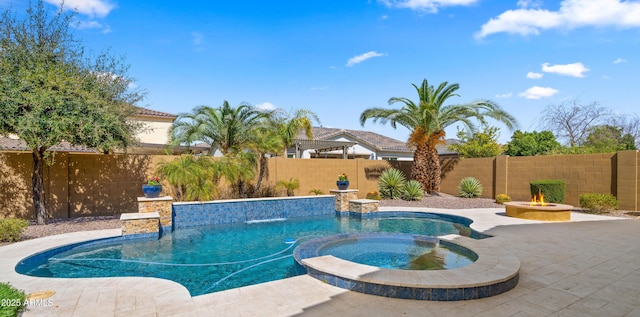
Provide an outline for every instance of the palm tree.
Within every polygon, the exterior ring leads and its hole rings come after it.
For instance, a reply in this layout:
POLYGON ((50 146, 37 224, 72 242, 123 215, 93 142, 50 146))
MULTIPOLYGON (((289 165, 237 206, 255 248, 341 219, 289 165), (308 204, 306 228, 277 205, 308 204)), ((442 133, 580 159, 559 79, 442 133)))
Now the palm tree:
POLYGON ((319 124, 320 122, 319 117, 312 111, 304 109, 298 109, 289 114, 283 111, 276 114, 276 120, 278 123, 278 132, 284 144, 284 158, 287 158, 287 148, 292 145, 300 130, 303 130, 309 139, 313 139, 312 130, 312 120, 319 124))
POLYGON ((294 196, 294 191, 300 187, 299 179, 295 178, 290 178, 289 181, 283 180, 278 181, 276 187, 277 188, 282 188, 286 190, 287 196, 294 196))
POLYGON ((258 128, 258 133, 254 134, 255 140, 250 146, 250 148, 258 157, 258 177, 256 181, 255 190, 256 195, 260 193, 261 186, 263 179, 269 177, 268 162, 268 155, 278 153, 285 147, 282 138, 277 133, 274 128, 273 121, 271 120, 267 120, 270 122, 258 128))
POLYGON ((204 106, 197 107, 190 113, 183 113, 179 115, 170 131, 171 137, 171 144, 176 145, 183 144, 189 146, 198 141, 211 145, 212 149, 209 155, 213 155, 216 149, 220 150, 224 156, 231 152, 243 150, 248 143, 252 141, 252 134, 253 130, 261 120, 270 116, 271 112, 261 111, 246 104, 242 104, 235 108, 231 107, 227 101, 224 101, 221 107, 215 108, 204 106))
POLYGON ((399 124, 411 131, 408 141, 410 147, 415 148, 414 157, 414 163, 410 177, 419 181, 428 193, 436 192, 440 190, 441 172, 439 157, 436 148, 436 144, 444 144, 445 128, 455 123, 460 122, 466 126, 469 131, 476 132, 476 127, 471 119, 476 119, 481 123, 485 123, 485 117, 492 118, 503 123, 512 131, 517 125, 516 119, 506 112, 497 104, 488 100, 479 100, 464 104, 456 105, 443 105, 448 98, 459 95, 454 92, 459 89, 459 85, 446 82, 441 83, 436 90, 425 78, 420 86, 412 84, 418 93, 419 100, 417 104, 407 98, 399 97, 390 98, 389 105, 398 102, 403 104, 402 109, 369 108, 361 113, 360 122, 363 126, 368 119, 372 119, 374 123, 379 121, 384 124, 389 122, 394 129, 399 124))
POLYGON ((171 185, 178 201, 190 200, 210 200, 216 195, 216 179, 219 178, 215 165, 209 157, 196 157, 190 154, 184 154, 170 162, 162 162, 158 164, 158 171, 161 176, 166 179, 171 185))
POLYGON ((254 152, 242 151, 238 151, 224 157, 216 161, 217 174, 223 176, 226 181, 227 181, 235 187, 240 198, 246 198, 246 184, 255 178, 255 172, 256 160, 254 152))

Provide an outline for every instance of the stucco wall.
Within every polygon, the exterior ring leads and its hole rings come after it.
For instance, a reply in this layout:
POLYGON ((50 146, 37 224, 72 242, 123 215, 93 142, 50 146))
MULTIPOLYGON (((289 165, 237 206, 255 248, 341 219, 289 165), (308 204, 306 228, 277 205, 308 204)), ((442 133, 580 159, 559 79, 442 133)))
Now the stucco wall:
POLYGON ((150 120, 140 119, 135 120, 142 122, 145 126, 145 130, 139 133, 137 137, 141 143, 161 144, 163 145, 168 143, 169 137, 169 130, 173 124, 173 120, 162 121, 158 121, 159 119, 150 120))

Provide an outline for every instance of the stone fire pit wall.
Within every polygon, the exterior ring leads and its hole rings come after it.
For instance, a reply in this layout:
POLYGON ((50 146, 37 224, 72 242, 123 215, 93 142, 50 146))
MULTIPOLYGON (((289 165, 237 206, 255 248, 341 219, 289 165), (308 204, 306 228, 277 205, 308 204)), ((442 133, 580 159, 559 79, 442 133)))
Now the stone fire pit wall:
POLYGON ((505 202, 506 214, 507 216, 512 217, 531 220, 548 221, 570 221, 572 206, 563 204, 532 205, 529 202, 516 201, 512 202, 505 202))

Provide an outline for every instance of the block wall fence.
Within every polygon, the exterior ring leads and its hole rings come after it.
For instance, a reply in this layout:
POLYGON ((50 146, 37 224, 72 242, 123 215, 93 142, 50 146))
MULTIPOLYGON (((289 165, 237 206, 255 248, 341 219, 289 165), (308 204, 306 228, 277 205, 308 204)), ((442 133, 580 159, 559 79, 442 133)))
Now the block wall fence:
MULTIPOLYGON (((612 154, 570 155, 523 157, 511 157, 501 156, 493 158, 468 159, 442 158, 443 174, 441 192, 456 195, 459 180, 468 176, 478 177, 484 188, 483 197, 492 198, 501 193, 507 193, 514 200, 529 200, 529 181, 541 179, 558 179, 567 182, 566 204, 578 205, 579 194, 587 192, 610 193, 616 196, 620 202, 620 209, 639 210, 640 188, 639 174, 640 156, 637 151, 624 151, 612 154)), ((49 216, 53 218, 62 218, 86 216, 106 216, 137 212, 137 197, 142 196, 141 186, 148 176, 154 175, 158 162, 173 160, 177 156, 153 155, 112 155, 57 153, 52 165, 45 168, 45 191, 49 216)), ((338 174, 347 173, 350 183, 350 189, 359 189, 358 198, 365 198, 368 192, 377 190, 377 181, 381 172, 390 166, 398 168, 409 175, 412 162, 356 159, 352 160, 330 159, 296 159, 274 158, 269 160, 270 173, 267 182, 273 185, 279 180, 297 178, 300 182, 300 188, 294 192, 297 196, 308 195, 311 189, 319 189, 328 194, 330 190, 335 189, 338 174)), ((5 153, 0 154, 0 218, 15 217, 34 219, 31 186, 32 161, 31 153, 5 153)), ((172 195, 166 183, 163 195, 172 195)))

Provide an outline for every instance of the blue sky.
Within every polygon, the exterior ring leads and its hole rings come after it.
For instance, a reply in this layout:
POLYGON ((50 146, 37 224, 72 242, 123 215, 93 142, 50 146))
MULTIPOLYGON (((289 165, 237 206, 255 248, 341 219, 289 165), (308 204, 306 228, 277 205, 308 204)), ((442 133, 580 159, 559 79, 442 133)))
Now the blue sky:
MULTIPOLYGON (((261 107, 279 107, 287 110, 304 108, 317 112, 324 127, 365 129, 403 140, 409 135, 407 130, 368 122, 361 128, 358 118, 364 109, 375 106, 390 107, 387 102, 390 97, 406 97, 416 100, 418 96, 411 84, 427 79, 435 86, 444 81, 460 84, 459 97, 450 99, 450 103, 463 103, 478 99, 492 99, 518 119, 522 130, 540 130, 540 117, 545 107, 579 98, 584 104, 596 101, 620 114, 640 114, 640 106, 635 89, 640 71, 640 1, 596 0, 537 1, 443 0, 255 1, 67 0, 65 6, 78 9, 79 28, 74 33, 90 50, 99 51, 109 47, 112 53, 125 56, 137 85, 148 93, 141 106, 177 114, 190 111, 198 105, 220 106, 225 99, 234 105, 244 102, 261 107)), ((27 1, 0 0, 0 8, 13 8, 22 15, 27 1)), ((501 130, 500 142, 508 142, 512 133, 497 123, 501 130)), ((53 11, 58 0, 45 0, 53 11)), ((456 126, 448 130, 448 137, 455 137, 456 126)))

